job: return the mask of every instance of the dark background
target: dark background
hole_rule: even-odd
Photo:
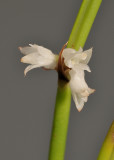
[[[45,71],[41,69],[35,69],[28,73],[28,75],[24,78],[23,72],[26,65],[20,63],[20,59],[22,56],[18,49],[18,46],[24,46],[29,44],[29,43],[42,45],[50,49],[55,53],[58,53],[63,45],[68,40],[72,27],[81,4],[81,0],[30,0],[32,1],[24,0],[1,0],[0,3],[0,160],[48,160],[48,153],[51,130],[57,86],[57,73],[54,71]],[[96,89],[95,94],[91,95],[89,99],[81,113],[78,112],[73,101],[72,101],[70,118],[66,151],[65,160],[96,160],[103,141],[108,129],[114,118],[114,15],[114,1],[103,0],[103,2],[88,38],[84,49],[88,49],[93,46],[93,55],[89,65],[92,71],[91,73],[86,73],[86,79],[89,86]]]

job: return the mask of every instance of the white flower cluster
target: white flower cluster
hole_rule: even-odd
[[[79,112],[80,111],[81,111],[83,107],[85,102],[87,102],[88,98],[89,95],[95,91],[94,89],[89,88],[86,82],[85,81],[84,70],[91,72],[89,66],[87,65],[91,57],[92,53],[92,49],[91,49],[84,51],[81,47],[78,52],[74,49],[69,48],[65,48],[62,53],[62,56],[64,60],[64,64],[65,64],[68,69],[69,67],[69,72],[70,78],[69,83],[74,101]],[[58,64],[58,59],[59,59],[58,55],[53,54],[52,51],[41,46],[35,45],[37,44],[31,45],[30,43],[30,46],[24,47],[19,47],[20,51],[26,56],[22,57],[21,62],[31,64],[25,69],[24,73],[26,76],[26,73],[34,68],[41,67],[43,67],[47,69],[56,69]]]

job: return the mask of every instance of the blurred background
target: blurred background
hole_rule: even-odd
[[[82,1],[78,0],[34,0],[30,1],[24,0],[9,0],[11,1],[1,0],[0,3],[0,159],[5,160],[47,160],[50,140],[53,117],[57,86],[57,73],[54,71],[45,71],[41,69],[35,69],[29,72],[25,78],[23,73],[25,68],[28,65],[19,63],[22,56],[18,49],[19,46],[27,46],[29,43],[42,45],[52,50],[53,52],[58,54],[63,45],[67,42],[73,25]],[[110,1],[103,0],[102,4],[85,45],[84,49],[88,49],[93,46],[93,55],[89,65],[92,71],[91,73],[86,73],[86,80],[91,88],[95,88],[96,92],[89,97],[89,101],[85,104],[84,109],[79,113],[76,108],[74,103],[72,100],[66,151],[65,160],[96,160],[103,141],[108,130],[114,118],[114,16],[114,8],[113,10],[114,1],[110,0]]]

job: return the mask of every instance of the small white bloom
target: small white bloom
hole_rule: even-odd
[[[92,49],[90,49],[86,51],[84,51],[84,53],[82,48],[79,49],[79,51],[74,50],[76,49],[67,48],[63,50],[63,54],[62,54],[65,59],[64,61],[67,67],[68,66],[69,68],[73,68],[71,69],[76,70],[78,68],[82,68],[80,69],[87,70],[89,72],[91,72],[89,66],[87,65],[92,55]]]
[[[87,65],[92,55],[92,49],[91,49],[84,51],[81,47],[78,52],[74,49],[69,48],[65,48],[67,44],[67,42],[63,47],[59,54],[59,56],[53,54],[51,50],[48,49],[41,46],[35,45],[37,44],[26,46],[28,47],[19,47],[20,51],[26,56],[22,57],[21,62],[31,64],[25,69],[24,73],[26,76],[26,73],[34,68],[40,67],[44,67],[46,69],[54,69],[58,71],[59,77],[60,79],[65,81],[69,83],[74,101],[79,112],[80,111],[81,111],[83,107],[85,102],[87,102],[88,98],[89,95],[95,91],[94,89],[89,88],[85,80],[84,70],[91,72],[89,66]]]
[[[22,53],[26,56],[22,57],[21,62],[30,64],[25,70],[24,72],[25,76],[27,72],[35,68],[39,67],[43,67],[47,69],[55,69],[57,65],[57,62],[58,56],[53,54],[51,50],[48,49],[41,46],[35,45],[37,44],[32,45],[30,44],[29,46],[25,47],[19,47],[19,48],[21,52]]]
[[[81,47],[79,51],[77,51],[73,49],[67,48],[63,50],[63,54],[62,54],[64,58],[65,65],[71,69],[69,72],[70,76],[70,82],[69,82],[73,98],[75,103],[78,110],[79,111],[81,111],[84,105],[84,102],[87,102],[88,98],[89,95],[95,91],[95,90],[92,89],[88,87],[87,83],[85,81],[84,74],[84,70],[88,70],[86,71],[90,72],[90,69],[88,65],[87,64],[89,61],[91,57],[92,53],[92,49],[90,49],[86,51],[83,52],[82,48]]]

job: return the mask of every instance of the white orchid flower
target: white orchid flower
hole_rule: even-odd
[[[84,105],[84,102],[87,102],[88,98],[89,95],[95,91],[94,89],[89,88],[85,80],[84,70],[88,70],[86,71],[91,72],[89,66],[87,65],[92,55],[92,49],[90,49],[86,51],[83,52],[82,48],[81,47],[79,51],[69,48],[67,48],[63,50],[63,54],[62,54],[65,60],[64,61],[66,66],[72,69],[69,71],[70,77],[70,82],[69,82],[73,98],[75,103],[78,110],[79,111],[81,111]]]
[[[25,47],[19,47],[19,48],[21,52],[22,53],[26,56],[22,57],[21,62],[25,63],[29,63],[30,65],[27,67],[26,68],[24,72],[25,76],[27,73],[27,72],[35,68],[42,67],[46,68],[47,69],[55,69],[57,65],[58,56],[53,54],[51,50],[48,49],[41,46],[39,46],[35,44],[34,45],[30,44],[29,46]]]
[[[92,55],[92,49],[91,49],[84,51],[81,47],[78,52],[74,49],[69,48],[65,48],[67,44],[65,44],[60,53],[59,56],[56,55],[52,53],[52,51],[41,46],[35,45],[36,44],[25,47],[19,47],[20,51],[25,55],[21,60],[21,62],[25,63],[29,63],[30,65],[25,69],[24,74],[26,75],[27,72],[34,68],[40,67],[44,67],[46,69],[54,69],[58,71],[59,77],[60,78],[61,78],[67,82],[69,82],[69,83],[74,101],[79,112],[80,111],[81,111],[83,107],[85,102],[87,102],[88,98],[89,95],[95,91],[94,89],[89,88],[85,80],[84,70],[91,72],[89,66],[87,65]]]

